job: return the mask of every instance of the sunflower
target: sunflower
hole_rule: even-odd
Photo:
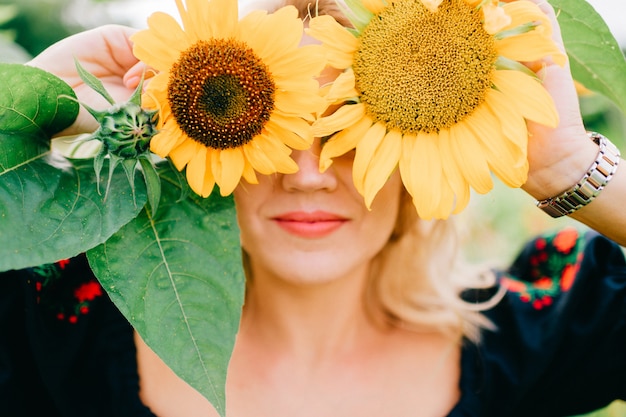
[[[355,28],[344,28],[329,16],[316,16],[310,23],[309,34],[322,42],[329,54],[329,64],[343,71],[326,95],[328,103],[343,104],[334,114],[318,119],[313,126],[315,135],[327,138],[321,154],[320,169],[326,170],[334,158],[356,148],[353,172],[354,182],[368,207],[396,166],[421,218],[445,218],[464,209],[469,202],[470,188],[479,193],[486,193],[493,188],[492,172],[510,187],[519,187],[527,180],[527,119],[554,128],[558,123],[558,116],[552,100],[537,76],[525,63],[551,59],[559,65],[565,65],[566,57],[551,39],[552,29],[548,19],[534,3],[523,0],[503,4],[490,0],[347,0],[345,11]]]
[[[186,176],[191,189],[206,198],[217,183],[222,195],[229,195],[243,178],[250,183],[257,183],[256,174],[293,173],[299,168],[290,156],[291,149],[307,149],[313,141],[310,125],[313,115],[326,105],[320,95],[315,77],[326,66],[322,47],[318,45],[299,46],[304,30],[295,7],[288,6],[269,14],[264,11],[254,11],[239,20],[237,2],[232,0],[181,0],[176,0],[182,26],[169,14],[158,12],[148,18],[148,28],[133,35],[134,55],[156,71],[143,94],[144,107],[159,109],[159,133],[153,137],[150,147],[158,156],[170,158],[178,170],[186,169]]]

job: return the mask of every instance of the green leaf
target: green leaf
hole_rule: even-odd
[[[95,91],[108,101],[112,105],[116,104],[114,99],[113,99],[105,88],[102,82],[95,76],[86,70],[80,63],[76,58],[75,60],[75,64],[78,74],[85,84]]]
[[[233,199],[220,197],[218,191],[205,200],[190,192],[182,201],[180,185],[170,165],[166,163],[159,165],[162,182],[162,192],[158,211],[154,218],[147,209],[103,244],[87,252],[90,265],[113,301],[138,332],[146,343],[172,370],[209,400],[221,415],[225,416],[225,386],[227,369],[239,326],[245,283],[241,260],[241,249]]]
[[[604,95],[613,101],[626,114],[626,60],[617,42],[606,24],[590,4],[583,0],[550,0],[556,11],[564,40],[574,78],[580,82],[589,89]]]
[[[111,192],[107,200],[98,192],[92,160],[67,160],[55,154],[49,153],[26,164],[0,174],[0,271],[16,269],[48,263],[74,256],[102,243],[122,226],[136,216],[146,201],[145,185],[137,178],[136,196],[137,204],[134,204],[130,186],[122,169],[117,171],[112,181]]]
[[[19,64],[0,63],[0,132],[0,173],[4,172],[30,160],[48,151],[50,147],[50,138],[56,133],[71,125],[78,115],[79,104],[68,97],[75,97],[74,91],[63,81],[57,77],[40,69]]]

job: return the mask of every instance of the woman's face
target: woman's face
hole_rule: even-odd
[[[294,174],[259,175],[259,184],[253,185],[242,182],[235,191],[235,197],[243,247],[250,256],[252,272],[255,278],[265,275],[297,283],[313,283],[326,282],[356,273],[366,274],[371,260],[387,242],[396,222],[402,183],[396,171],[378,194],[372,205],[371,211],[366,208],[362,197],[355,188],[352,181],[352,167],[353,157],[350,153],[336,160],[324,174],[319,172],[319,159],[320,141],[316,140],[311,149],[304,151],[294,151],[292,155],[300,170]]]

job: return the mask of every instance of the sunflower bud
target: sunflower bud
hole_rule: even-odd
[[[112,105],[108,109],[100,111],[91,108],[83,103],[80,104],[98,121],[100,126],[95,132],[82,140],[99,140],[102,144],[100,150],[94,158],[94,168],[98,185],[105,158],[109,160],[109,176],[105,193],[105,199],[107,197],[113,173],[117,166],[121,165],[125,172],[134,194],[134,186],[135,170],[139,167],[145,181],[149,201],[152,212],[156,212],[161,190],[160,179],[156,170],[150,150],[150,141],[157,131],[158,110],[149,110],[141,108],[141,93],[143,82],[141,82],[127,102],[117,104],[104,87],[101,81],[84,69],[77,61],[76,66],[81,79],[95,91],[105,98]]]
[[[99,130],[94,135],[100,139],[109,153],[124,159],[133,159],[148,151],[151,138],[157,133],[155,122],[157,111],[146,110],[131,102],[121,104],[117,104],[108,109],[101,117]]]

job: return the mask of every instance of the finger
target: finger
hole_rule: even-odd
[[[138,85],[141,79],[147,80],[152,77],[156,72],[142,62],[138,62],[130,68],[124,75],[123,80],[125,86],[130,89],[135,89]]]

